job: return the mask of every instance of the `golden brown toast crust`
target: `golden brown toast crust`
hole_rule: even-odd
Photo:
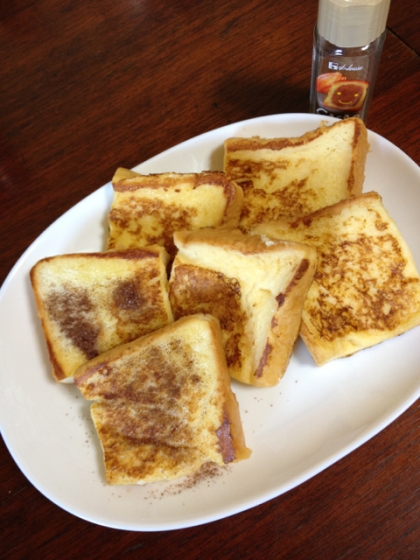
[[[230,138],[225,141],[225,154],[224,171],[244,190],[244,201],[239,228],[247,232],[261,222],[276,220],[280,218],[304,215],[348,197],[361,194],[363,186],[366,157],[369,149],[366,126],[359,118],[352,118],[328,126],[322,125],[317,129],[295,138]],[[330,180],[330,169],[338,155],[343,161]],[[339,143],[335,136],[341,129],[345,132]],[[311,153],[312,149],[317,150],[315,155]],[[321,140],[325,145],[320,146]]]
[[[420,280],[412,256],[395,223],[390,217],[383,206],[381,197],[376,193],[372,192],[344,201],[301,218],[260,225],[254,231],[278,238],[298,240],[316,246],[318,253],[318,268],[306,300],[302,318],[301,335],[318,366],[334,358],[350,355],[357,351],[402,333],[420,323]]]
[[[238,224],[243,201],[243,191],[222,172],[185,173],[186,174],[172,173],[142,175],[119,168],[113,177],[114,199],[109,216],[110,234],[108,242],[108,249],[120,249],[158,244],[164,246],[172,258],[176,252],[173,243],[173,231],[187,229],[197,229],[201,227],[210,227],[235,228]]]
[[[106,476],[109,484],[128,484],[170,479],[194,472],[205,462],[213,461],[221,465],[246,458],[251,454],[245,445],[237,401],[231,389],[221,342],[219,325],[213,316],[195,315],[180,320],[167,327],[99,356],[79,369],[75,376],[75,382],[87,399],[96,401],[92,406],[92,414],[104,452]]]
[[[148,333],[173,321],[168,298],[166,268],[168,256],[162,247],[151,248],[125,251],[63,255],[42,259],[32,268],[30,275],[38,311],[46,341],[55,379],[59,381],[72,376],[75,369],[84,362],[113,347]]]
[[[249,318],[241,304],[241,286],[237,279],[228,277],[222,273],[189,264],[182,264],[174,266],[171,281],[170,302],[176,318],[196,313],[210,313],[218,318],[222,329],[225,354],[228,367],[241,370],[243,351],[241,344],[245,327]]]

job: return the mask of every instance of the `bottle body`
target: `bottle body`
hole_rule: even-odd
[[[369,44],[361,47],[341,47],[330,43],[319,34],[317,27],[315,27],[312,65],[312,74],[310,96],[310,112],[341,118],[357,116],[365,121],[372,96],[381,54],[386,34],[386,30],[376,39]]]

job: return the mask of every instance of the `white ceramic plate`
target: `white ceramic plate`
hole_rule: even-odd
[[[278,496],[320,472],[371,438],[407,409],[420,395],[420,328],[346,359],[334,361],[320,368],[316,367],[302,343],[298,342],[285,377],[276,388],[258,389],[232,383],[240,405],[247,445],[254,451],[250,459],[229,467],[224,474],[184,489],[174,483],[143,486],[111,487],[104,483],[100,449],[89,415],[89,405],[72,385],[53,382],[29,282],[29,269],[43,256],[80,251],[103,250],[105,243],[107,213],[112,200],[112,187],[108,184],[83,200],[49,227],[22,256],[4,283],[0,295],[0,424],[3,437],[16,463],[38,490],[59,506],[75,515],[100,525],[127,530],[154,531],[194,526],[235,514]],[[222,168],[223,142],[229,136],[296,136],[318,126],[321,119],[314,115],[289,114],[259,118],[231,125],[205,134],[179,145],[135,168],[143,173],[168,171],[189,172]],[[418,229],[420,221],[420,169],[411,159],[384,138],[369,132],[371,149],[367,163],[365,191],[377,189],[413,251],[418,268],[420,264]]]

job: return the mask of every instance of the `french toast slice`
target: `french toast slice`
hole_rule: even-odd
[[[193,473],[206,463],[211,462],[221,466],[250,457],[250,450],[246,447],[238,404],[231,387],[222,346],[219,324],[214,317],[199,314],[181,319],[159,330],[103,354],[80,367],[75,374],[75,382],[86,399],[95,401],[91,407],[91,413],[103,450],[106,479],[109,484],[134,484],[169,480]]]
[[[72,377],[76,368],[93,357],[120,344],[137,338],[172,322],[173,318],[168,297],[168,281],[166,269],[169,257],[164,248],[155,246],[142,249],[110,252],[69,254],[45,258],[37,262],[31,270],[30,277],[55,379],[59,381]]]
[[[253,232],[259,235],[264,234],[274,239],[287,239],[309,244],[317,249],[318,259],[317,271],[307,295],[302,315],[301,336],[317,365],[322,365],[331,360],[347,356],[401,334],[420,324],[420,280],[413,257],[395,222],[384,207],[382,199],[377,192],[369,192],[336,204],[295,220],[284,220],[258,225]]]
[[[362,120],[355,118],[348,118],[328,126],[324,125],[299,137],[285,138],[230,138],[225,141],[224,172],[244,190],[244,201],[239,226],[242,231],[247,232],[261,222],[273,221],[283,217],[296,217],[307,214],[346,198],[361,194],[363,189],[365,164],[369,147],[366,128]]]
[[[173,242],[173,231],[185,229],[193,230],[205,227],[235,228],[238,224],[243,200],[242,190],[222,172],[183,173],[169,173],[142,175],[120,167],[114,175],[112,182],[114,191],[114,197],[108,219],[109,227],[108,249],[123,249],[157,244],[165,247],[172,259],[175,253]]]
[[[238,230],[229,231],[203,229],[192,232],[175,232],[174,239],[178,251],[173,264],[169,281],[169,296],[175,319],[197,312],[210,313],[218,318],[221,325],[224,349],[231,377],[244,383],[260,387],[276,386],[286,370],[299,330],[304,299],[313,277],[316,264],[316,251],[307,245],[281,241],[273,241],[266,238],[243,234]]]

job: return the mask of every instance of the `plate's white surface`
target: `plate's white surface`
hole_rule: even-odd
[[[104,484],[99,445],[89,417],[89,406],[72,384],[57,384],[53,381],[29,282],[29,270],[41,257],[57,254],[105,249],[106,218],[112,199],[112,187],[108,184],[83,200],[48,228],[25,253],[8,276],[0,293],[0,424],[3,437],[13,457],[25,475],[44,495],[64,509],[84,519],[106,526],[130,530],[153,531],[193,526],[232,515],[280,495],[318,473],[372,437],[407,409],[420,396],[420,328],[348,358],[329,363],[321,368],[316,367],[303,344],[299,341],[285,376],[276,388],[258,389],[232,383],[240,405],[247,445],[254,451],[251,458],[228,468],[225,474],[177,493],[170,484],[122,487],[111,487]],[[420,266],[418,231],[420,220],[420,169],[413,161],[388,141],[370,131],[371,151],[367,161],[365,191],[376,190],[383,196],[384,204],[399,226]],[[259,118],[227,126],[190,140],[136,167],[143,173],[173,171],[183,172],[222,168],[223,142],[229,136],[296,136],[317,127],[321,120],[319,116],[291,114]]]

